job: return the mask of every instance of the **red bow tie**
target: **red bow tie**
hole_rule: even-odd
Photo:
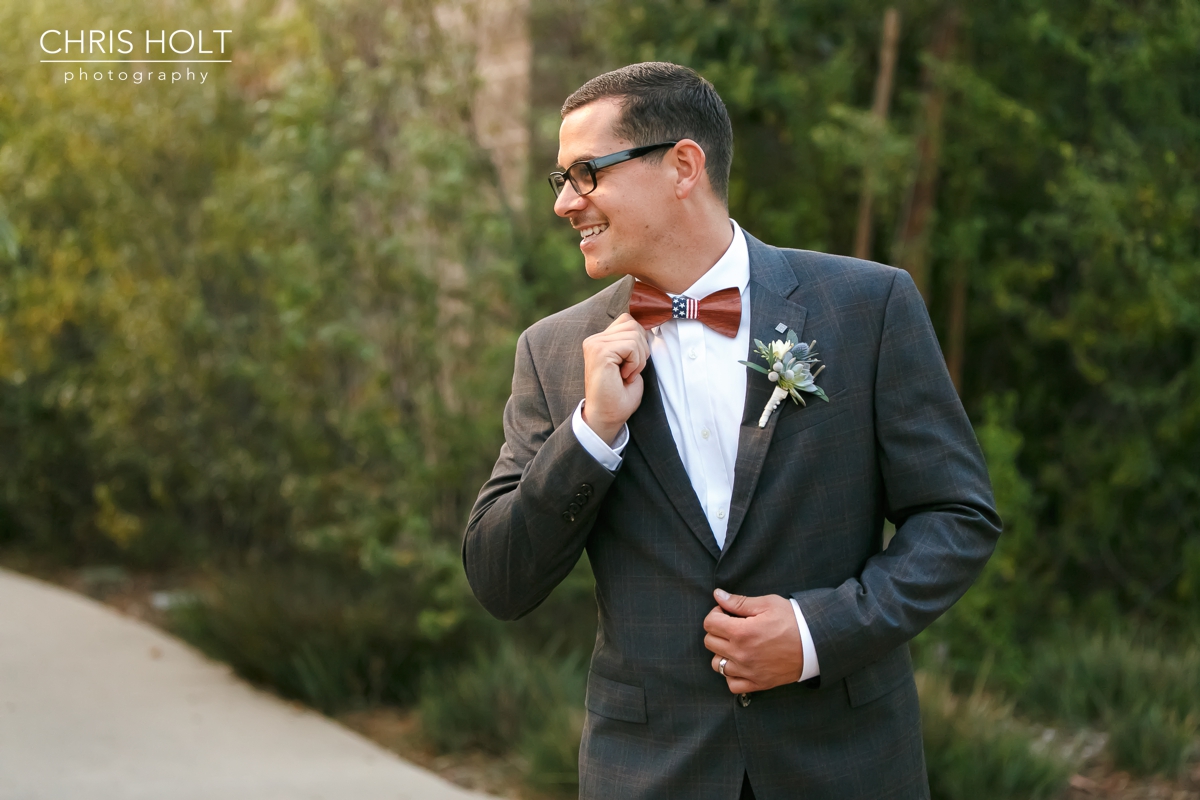
[[[629,314],[647,330],[672,319],[689,319],[698,320],[720,334],[732,338],[736,336],[740,324],[741,312],[741,293],[735,286],[713,293],[699,301],[682,295],[672,298],[664,292],[642,281],[636,281],[629,302]]]

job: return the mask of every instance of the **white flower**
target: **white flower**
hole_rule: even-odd
[[[755,353],[767,363],[767,368],[749,361],[738,361],[746,366],[765,375],[774,386],[771,397],[764,409],[759,421],[759,428],[764,427],[771,415],[778,407],[784,398],[789,397],[799,405],[807,405],[801,393],[811,394],[826,402],[830,401],[823,389],[815,384],[815,379],[824,368],[824,364],[813,373],[812,368],[819,360],[815,349],[816,341],[806,344],[798,342],[795,334],[789,331],[787,340],[777,340],[767,344],[758,339],[754,339]]]

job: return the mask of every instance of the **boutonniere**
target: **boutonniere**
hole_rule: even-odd
[[[799,392],[807,392],[815,395],[826,402],[830,402],[822,388],[815,385],[814,380],[825,367],[820,365],[813,373],[812,368],[819,360],[815,351],[815,340],[810,344],[800,343],[794,331],[789,330],[786,341],[777,340],[768,345],[755,338],[756,352],[767,362],[769,369],[748,361],[738,362],[765,375],[776,386],[760,417],[758,427],[763,428],[772,414],[786,396],[803,406],[807,404]]]

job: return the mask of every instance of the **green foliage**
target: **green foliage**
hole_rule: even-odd
[[[1148,704],[1126,715],[1114,718],[1111,724],[1109,747],[1116,766],[1140,774],[1160,773],[1172,778],[1183,776],[1188,759],[1196,753],[1196,740],[1200,725],[1195,713],[1181,718],[1176,712],[1155,704]]]
[[[1106,729],[1110,735],[1109,748],[1117,765],[1140,774],[1163,773],[1174,776],[1180,772],[1194,746],[1200,714],[1200,648],[1174,651],[1157,642],[1153,647],[1124,635],[1086,636],[1066,634],[1044,642],[1034,650],[1029,662],[1027,678],[1018,693],[1020,709],[1034,716],[1076,724],[1090,724]]]
[[[505,639],[494,654],[479,649],[472,660],[447,673],[427,673],[423,681],[419,706],[423,730],[434,745],[448,751],[477,748],[499,755],[518,755],[531,782],[546,786],[570,787],[578,784],[577,761],[582,725],[586,664],[579,650],[566,657],[555,656],[553,647],[543,652],[524,651]]]
[[[932,315],[940,330],[947,325],[951,267],[967,273],[965,404],[974,418],[996,417],[999,402],[1023,445],[1008,480],[1021,527],[998,556],[1006,566],[990,579],[1020,589],[1010,598],[1022,606],[1031,596],[1066,613],[1088,613],[1096,596],[1112,599],[1113,610],[1166,615],[1182,626],[1200,619],[1200,568],[1194,555],[1200,547],[1200,476],[1194,464],[1200,443],[1200,243],[1194,232],[1200,193],[1200,74],[1193,67],[1200,20],[1193,3],[1034,2],[963,6],[955,57],[934,63],[927,51],[946,4],[904,3],[892,114],[884,127],[868,118],[884,3],[735,0],[713,4],[649,0],[635,4],[600,1],[585,29],[595,50],[598,69],[659,58],[693,66],[715,84],[731,113],[737,146],[731,181],[730,212],[748,230],[773,244],[849,252],[863,167],[873,164],[878,182],[875,258],[888,262],[915,171],[913,143],[925,126],[921,103],[925,69],[947,96],[937,208],[930,239]]]
[[[327,559],[300,559],[283,565],[265,565],[218,574],[197,602],[185,604],[172,611],[172,629],[211,655],[231,664],[240,674],[329,713],[384,703],[409,703],[416,697],[420,673],[431,665],[465,657],[465,642],[487,632],[489,626],[466,604],[467,590],[449,575],[395,567],[367,576],[356,566]],[[459,586],[459,602],[438,602],[447,585]]]
[[[919,653],[942,647],[948,653],[952,673],[972,675],[984,659],[1001,655],[994,668],[1001,674],[1020,667],[1020,654],[1012,646],[1044,628],[1045,618],[1040,609],[1049,593],[1045,578],[1046,567],[1034,561],[1037,556],[1036,521],[1037,506],[1030,484],[1017,466],[1024,444],[1023,435],[1015,428],[1016,392],[1010,392],[985,398],[983,422],[975,430],[987,461],[998,512],[1004,522],[1004,532],[982,575],[966,595],[918,639]]]
[[[1128,713],[1150,704],[1159,705],[1183,717],[1200,712],[1200,649],[1193,647],[1174,652],[1160,645],[1151,646],[1121,635],[1094,635],[1088,637],[1066,634],[1045,642],[1035,649],[1029,663],[1027,685],[1022,694],[1022,708],[1027,711],[1074,722],[1099,722],[1114,712]]]
[[[1032,800],[1057,796],[1065,787],[1072,770],[1071,764],[1052,752],[1035,748],[1035,738],[1013,719],[1010,707],[999,703],[976,691],[964,698],[951,693],[949,682],[934,673],[918,673],[925,753],[932,797],[938,800],[1006,800],[1010,798],[1026,798]]]
[[[0,465],[0,504],[6,537],[57,549],[75,558],[117,557],[157,565],[222,552],[274,554],[300,549],[375,560],[411,559],[424,541],[454,539],[496,448],[513,342],[512,238],[489,163],[470,138],[468,102],[472,63],[468,44],[438,25],[431,3],[364,0],[342,8],[303,2],[278,15],[263,3],[247,3],[239,13],[197,2],[172,9],[174,26],[237,28],[237,60],[203,86],[59,83],[61,75],[25,57],[33,31],[64,26],[67,4],[54,2],[0,11],[7,82],[0,100],[0,196],[5,197],[0,255],[0,432],[14,446]],[[152,13],[118,1],[122,24],[154,28]]]

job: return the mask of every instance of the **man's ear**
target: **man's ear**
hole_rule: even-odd
[[[702,147],[692,139],[682,139],[669,151],[667,158],[675,170],[675,193],[677,198],[681,200],[688,198],[699,186],[709,184],[705,170],[706,156]]]

